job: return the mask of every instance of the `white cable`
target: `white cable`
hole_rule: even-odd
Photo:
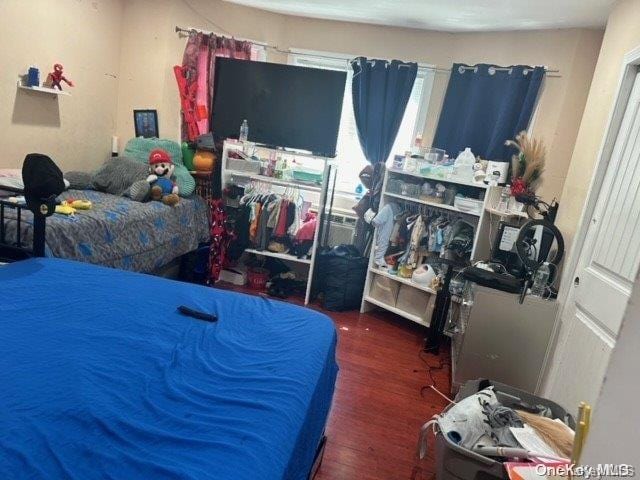
[[[449,402],[447,406],[449,406],[450,404],[454,404],[458,403],[448,397],[437,389],[434,385],[429,385],[429,389],[430,388],[433,390],[440,396]]]
[[[533,457],[549,459],[560,462],[569,462],[570,460],[562,457],[529,451],[523,448],[522,448],[491,446],[478,446],[472,450],[476,453],[486,456],[512,457],[529,458],[535,458]]]

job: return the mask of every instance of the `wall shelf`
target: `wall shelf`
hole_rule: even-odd
[[[72,96],[69,92],[53,88],[38,86],[34,86],[32,87],[24,85],[19,81],[18,81],[17,85],[19,89],[37,92],[55,96]]]
[[[389,192],[383,192],[384,195],[402,200],[416,203],[426,205],[445,210],[453,211],[459,213],[478,217],[481,213],[476,212],[472,211],[466,211],[451,205],[429,201]]]
[[[417,178],[428,180],[455,184],[460,185],[485,189],[489,188],[487,184],[469,181],[454,177],[442,178],[436,176],[423,174],[416,172],[410,172],[396,169],[392,168],[388,168],[387,171],[394,174],[411,176]]]
[[[293,180],[287,180],[277,179],[273,177],[234,170],[226,170],[226,174],[235,177],[246,178],[250,180],[262,182],[284,187],[292,187],[317,192],[321,192],[321,185],[312,184],[305,182],[301,182]]]
[[[504,218],[515,218],[515,217],[528,219],[529,217],[526,212],[510,211],[503,211],[493,207],[487,207],[486,210],[488,213]]]

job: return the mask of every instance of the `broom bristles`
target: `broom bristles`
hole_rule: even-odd
[[[512,179],[522,178],[527,185],[533,186],[540,177],[544,170],[546,150],[542,142],[537,139],[532,139],[524,130],[515,136],[515,140],[509,140],[505,142],[505,145],[513,147],[518,150],[518,154],[512,156],[511,162],[512,172]]]
[[[572,453],[574,439],[574,435],[570,431],[565,425],[546,417],[518,410],[516,412],[526,424],[532,427],[541,438],[559,455],[565,458],[570,458]]]

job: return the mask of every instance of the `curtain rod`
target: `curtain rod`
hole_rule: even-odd
[[[180,35],[187,35],[187,36],[191,33],[200,33],[209,35],[213,34],[214,35],[223,37],[228,38],[235,38],[236,40],[245,41],[258,45],[266,47],[273,47],[265,42],[258,41],[253,39],[231,36],[227,34],[213,31],[208,31],[191,27],[187,27],[187,28],[176,26],[174,31]]]
[[[305,56],[313,58],[322,58],[334,60],[344,60],[348,65],[349,61],[343,56],[332,56],[324,54],[317,54],[300,52],[296,52],[289,49],[287,50],[280,49],[278,46],[269,44],[268,43],[247,38],[231,36],[229,34],[212,31],[208,31],[191,27],[185,27],[176,26],[174,31],[180,35],[188,35],[192,33],[196,33],[211,34],[227,38],[234,38],[241,41],[246,41],[266,48],[282,54],[292,54],[300,56]],[[418,63],[419,69],[430,70],[438,72],[447,73],[451,73],[451,68],[432,66]],[[545,76],[558,78],[562,76],[559,69],[548,69],[545,65]],[[496,71],[509,71],[510,67],[494,67]],[[464,70],[474,69],[474,66],[464,66]]]

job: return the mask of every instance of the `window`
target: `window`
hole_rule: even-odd
[[[251,60],[258,61],[262,61],[262,62],[266,61],[266,49],[265,45],[252,43],[251,48]]]
[[[337,144],[337,154],[336,159],[338,167],[336,190],[345,193],[353,193],[359,182],[358,175],[364,166],[368,163],[363,154],[359,142],[353,109],[351,88],[352,80],[352,71],[348,63],[353,56],[326,53],[302,51],[298,50],[289,55],[289,64],[311,67],[347,71],[347,78],[341,116],[341,121]],[[405,112],[398,134],[391,152],[391,157],[396,154],[402,154],[409,149],[417,134],[421,134],[424,130],[434,71],[420,67]]]

